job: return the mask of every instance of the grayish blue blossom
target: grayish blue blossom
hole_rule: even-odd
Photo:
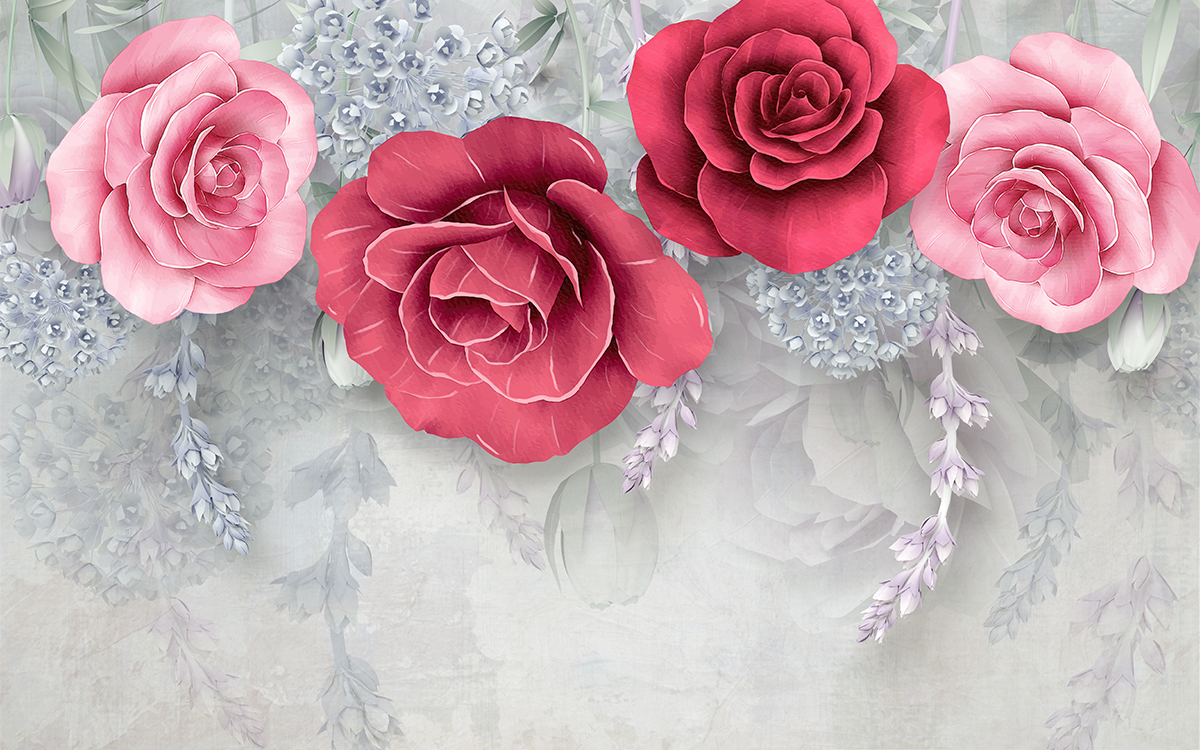
[[[949,293],[938,269],[912,246],[883,248],[875,240],[857,253],[824,269],[797,275],[784,274],[759,264],[747,275],[747,285],[767,323],[768,330],[792,353],[839,379],[854,377],[857,373],[875,368],[879,362],[893,361],[922,339],[922,330],[933,322],[938,304]]]

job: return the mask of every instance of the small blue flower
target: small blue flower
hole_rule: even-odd
[[[432,9],[433,4],[432,0],[406,0],[406,8],[414,19],[420,23],[425,23],[433,20]]]
[[[412,38],[413,32],[406,20],[402,19],[392,8],[386,8],[383,12],[369,23],[365,29],[367,37],[373,41],[379,41],[386,42],[394,49],[407,42]]]

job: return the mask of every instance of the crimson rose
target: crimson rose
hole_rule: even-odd
[[[495,456],[510,462],[532,462],[563,454],[613,420],[629,402],[637,380],[665,386],[702,362],[712,347],[705,302],[697,284],[662,249],[652,232],[603,194],[608,172],[595,146],[562,125],[502,117],[460,138],[432,132],[400,133],[379,146],[371,155],[368,176],[346,185],[318,215],[313,226],[312,249],[320,268],[317,303],[344,327],[347,353],[386,388],[387,396],[412,427],[445,437],[469,437]]]
[[[944,90],[925,73],[907,65],[897,65],[897,45],[871,0],[743,0],[711,22],[688,21],[668,26],[638,51],[627,89],[637,135],[647,152],[638,168],[637,193],[653,225],[664,235],[705,256],[731,256],[743,251],[772,267],[794,274],[823,268],[861,249],[875,235],[881,220],[911,199],[930,179],[950,125]]]

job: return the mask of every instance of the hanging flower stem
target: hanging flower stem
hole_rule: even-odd
[[[945,45],[942,63],[942,69],[944,70],[953,65],[956,48],[958,31],[961,17],[963,0],[952,0],[949,16],[947,20],[947,28]]]
[[[581,81],[583,110],[582,112],[580,133],[586,140],[589,135],[590,113],[590,87],[586,54],[586,50],[583,39],[582,29],[579,22],[573,0],[566,0],[566,8],[572,26],[572,30],[578,53]]]

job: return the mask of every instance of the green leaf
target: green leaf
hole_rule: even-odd
[[[31,28],[42,55],[56,78],[74,92],[81,109],[85,109],[99,97],[99,92],[93,80],[75,56],[46,30],[36,23],[30,23]]]
[[[627,101],[618,101],[598,100],[591,102],[590,107],[596,113],[616,123],[629,127],[633,126],[631,111]]]
[[[1182,128],[1187,129],[1200,127],[1200,112],[1192,112],[1178,117],[1177,120]]]
[[[603,79],[599,73],[597,73],[589,85],[588,94],[589,101],[598,101],[603,94],[603,90],[604,86]]]
[[[1157,90],[1168,62],[1175,38],[1179,20],[1180,4],[1179,0],[1156,0],[1146,27],[1142,53],[1142,67],[1143,85],[1148,99],[1153,97]]]
[[[285,44],[285,40],[280,39],[262,41],[242,48],[240,55],[241,59],[257,61],[273,64],[282,52]]]
[[[286,5],[289,11],[296,20],[300,20],[306,13],[305,9],[292,3],[288,2]]]
[[[550,62],[558,48],[564,36],[565,30],[565,26],[561,26],[549,45],[541,63],[529,80],[533,80],[541,71],[545,69]]]
[[[322,208],[331,201],[337,191],[336,187],[317,181],[310,181],[310,190],[313,201],[318,208]]]
[[[547,33],[557,20],[556,16],[540,16],[531,21],[518,31],[519,44],[515,52],[520,53],[529,50]]]
[[[549,0],[533,0],[533,7],[542,15],[556,16],[558,13],[556,6]]]
[[[926,32],[933,32],[932,27],[919,17],[909,11],[898,8],[886,6],[880,6],[881,11],[892,16],[903,23]]]
[[[30,17],[41,23],[48,23],[60,17],[74,4],[75,0],[27,0],[27,5]]]
[[[564,490],[571,477],[567,477],[559,486],[553,496],[546,515],[543,534],[544,544],[547,560],[551,569],[560,592],[562,591],[561,581],[558,573],[555,553],[556,543],[558,536],[561,511],[561,504]]]
[[[146,5],[149,0],[110,0],[106,3],[92,2],[90,4],[93,9],[98,10],[108,15],[122,15],[126,13],[140,8]]]

